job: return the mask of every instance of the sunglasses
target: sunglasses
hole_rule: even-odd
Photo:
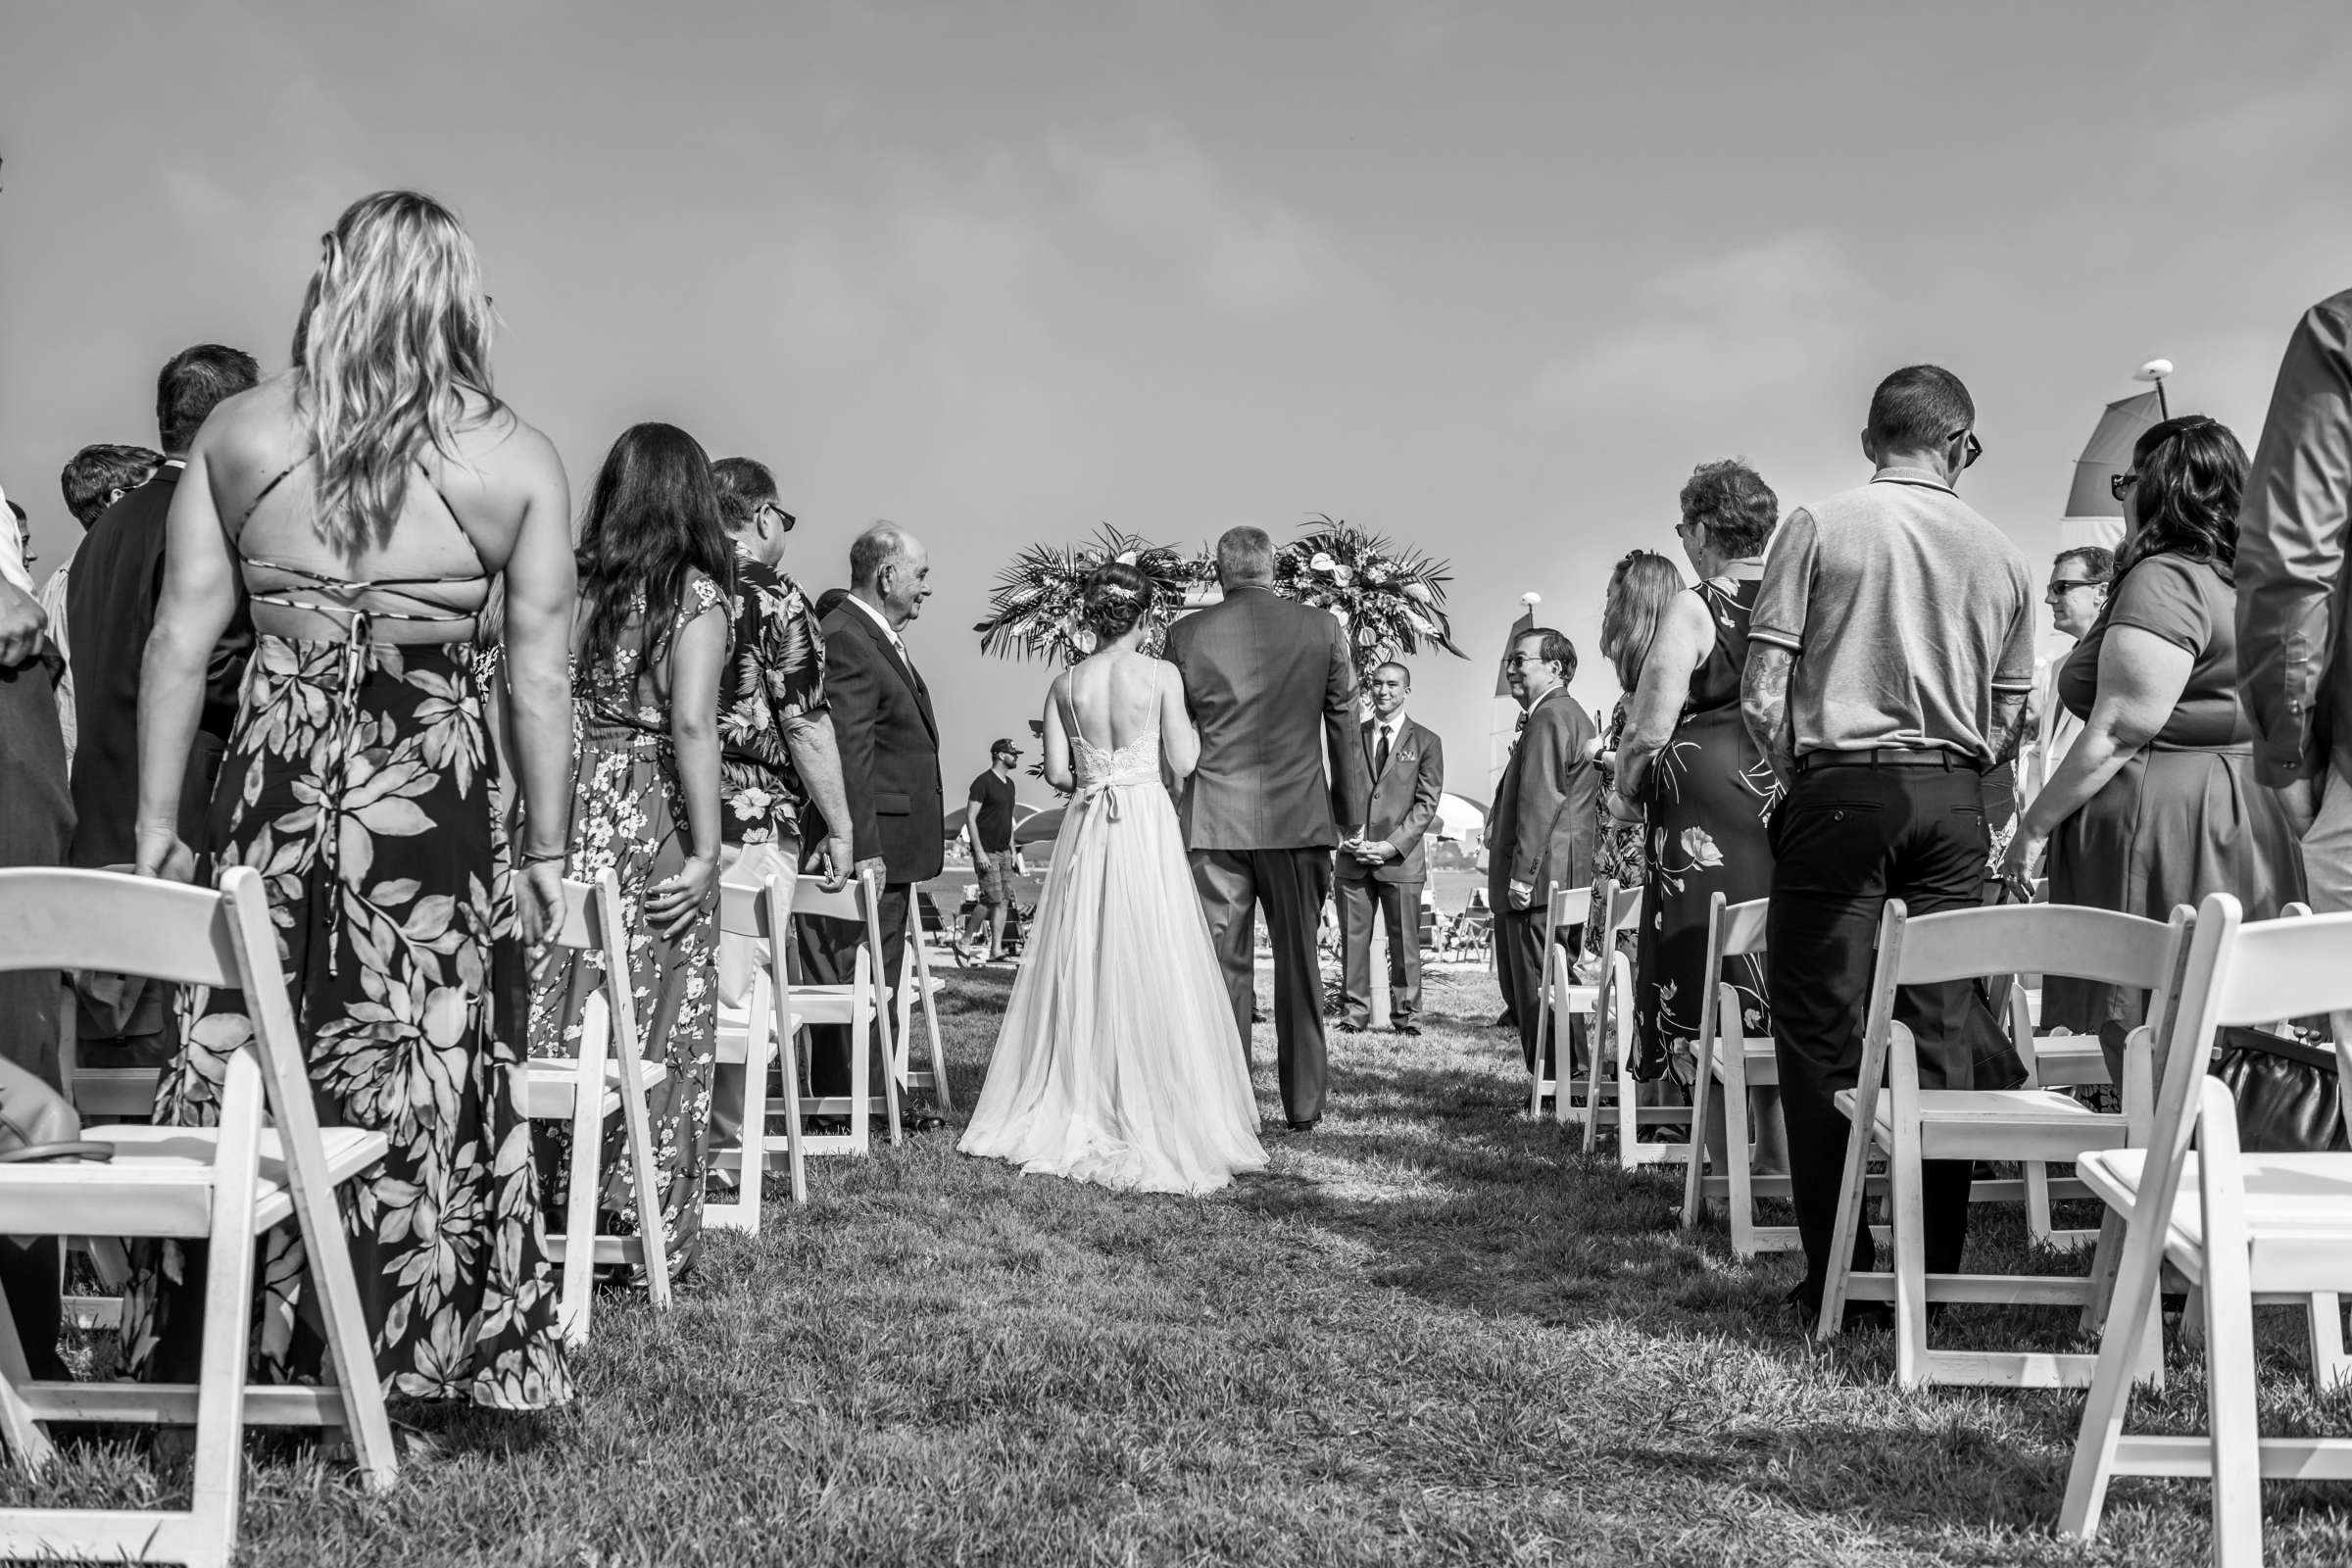
[[[1965,437],[1966,445],[1961,466],[1964,470],[1972,466],[1984,454],[1984,445],[1972,428],[1954,432],[1946,441],[1957,440]]]
[[[2045,590],[2045,599],[2054,602],[2063,598],[2069,593],[2077,589],[2092,587],[2102,587],[2106,584],[2092,580],[2071,580],[2062,579],[2050,581]]]
[[[759,514],[773,514],[781,530],[787,532],[792,531],[798,519],[774,501],[768,501],[760,504],[758,510]]]
[[[1532,656],[1513,652],[1505,662],[1507,666],[1523,667],[1551,662],[1540,656]]]
[[[2110,480],[2111,497],[2120,502],[2125,496],[2126,492],[2135,485],[2140,476],[2135,472],[2126,471],[2114,475]]]

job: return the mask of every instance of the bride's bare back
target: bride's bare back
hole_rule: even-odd
[[[1198,760],[1199,742],[1185,706],[1182,679],[1173,665],[1116,645],[1091,657],[1055,680],[1047,704],[1045,749],[1048,779],[1061,786],[1071,782],[1074,735],[1106,752],[1130,747],[1159,728],[1161,756],[1177,779],[1189,775]]]

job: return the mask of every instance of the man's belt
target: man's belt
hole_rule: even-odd
[[[1984,771],[1984,763],[1974,756],[1940,748],[1877,748],[1861,750],[1818,750],[1798,755],[1794,760],[1795,771],[1801,774],[1824,768],[1860,766],[1881,767],[1933,767],[1944,770]]]

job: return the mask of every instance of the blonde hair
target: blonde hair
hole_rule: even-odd
[[[1623,691],[1630,693],[1638,686],[1642,665],[1670,603],[1685,588],[1680,574],[1663,555],[1636,549],[1619,560],[1612,573],[1604,602],[1600,646],[1603,657],[1610,661]]]
[[[452,456],[455,428],[471,391],[497,410],[488,362],[492,320],[474,247],[453,213],[429,197],[406,190],[367,195],[347,208],[322,240],[322,255],[306,293],[292,347],[294,399],[317,468],[318,530],[349,553],[388,538],[426,447]]]

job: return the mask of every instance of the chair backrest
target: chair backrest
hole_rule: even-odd
[[[1608,926],[1611,936],[1638,929],[1642,904],[1642,889],[1638,885],[1620,887],[1612,882],[1603,882],[1608,887],[1607,915]]]
[[[1723,894],[1717,893],[1711,899],[1710,911],[1712,955],[1717,963],[1724,957],[1752,956],[1764,951],[1770,900],[1761,898],[1731,906]]]
[[[1563,929],[1584,924],[1589,917],[1594,889],[1614,887],[1605,877],[1594,884],[1571,888],[1554,888],[1547,909],[1547,936]]]
[[[1920,985],[1968,978],[2039,972],[2151,991],[2163,990],[2171,981],[2178,954],[2168,946],[2179,914],[2170,922],[2081,906],[2033,904],[1964,908],[1909,918],[1900,901],[1889,901],[1882,926],[1881,953],[1898,952],[1893,984]],[[1889,949],[1887,932],[1900,933],[1896,947]]]
[[[234,906],[219,891],[107,871],[48,868],[0,869],[0,972],[29,969],[91,969],[188,984],[232,988],[240,984],[234,936]]]
[[[762,898],[767,883],[748,886],[722,879],[719,920],[721,935],[766,940],[772,937],[767,909]],[[804,880],[792,866],[782,865],[770,872],[769,879],[778,882],[782,890],[782,905],[786,919],[796,906],[800,888],[806,884],[821,895],[822,890]],[[862,911],[855,908],[854,882],[840,894],[852,899],[853,912],[843,918],[863,919]]]
[[[616,874],[609,869],[592,882],[565,879],[562,883],[564,906],[561,923],[546,938],[550,943],[572,950],[593,951],[605,947],[607,926],[620,917]]]

